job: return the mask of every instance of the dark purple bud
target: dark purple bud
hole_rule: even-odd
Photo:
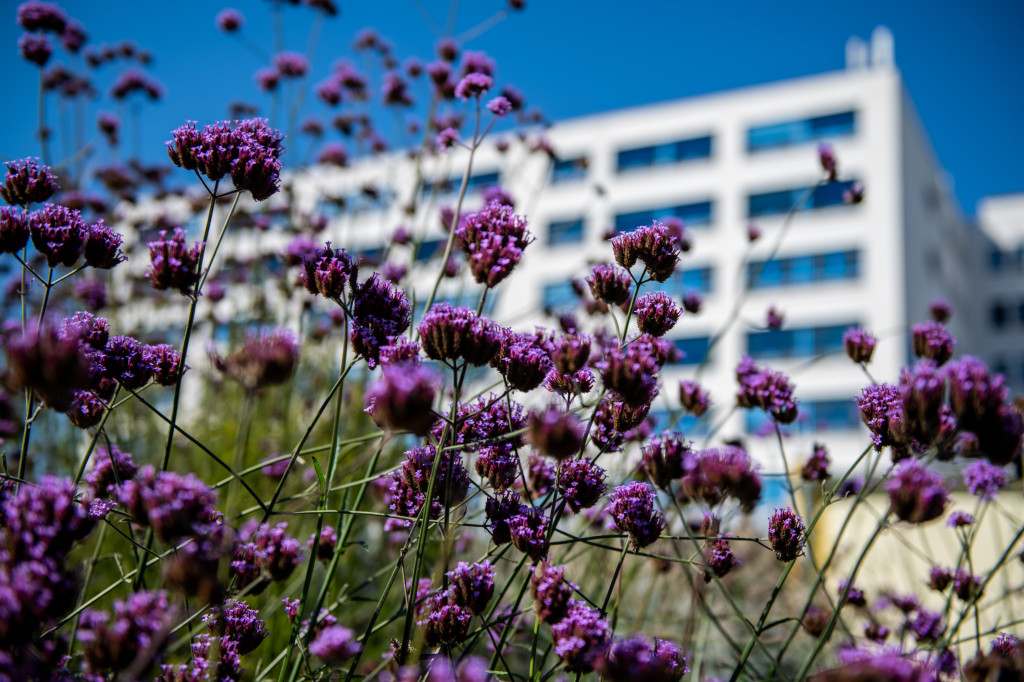
[[[655,291],[639,297],[636,303],[636,313],[638,325],[641,332],[657,337],[661,337],[674,327],[679,318],[681,312],[669,295],[662,291]]]
[[[0,206],[0,253],[16,253],[26,246],[29,236],[29,216],[19,206]]]
[[[948,495],[941,476],[929,470],[917,459],[909,459],[898,463],[891,479],[885,484],[889,494],[892,510],[900,520],[916,524],[923,523],[942,516],[948,501]]]
[[[593,507],[600,499],[606,490],[605,480],[606,474],[605,470],[586,458],[562,462],[559,466],[559,473],[557,478],[558,488],[573,512],[578,513],[583,510]]]
[[[844,333],[843,340],[844,349],[848,357],[855,362],[866,364],[870,362],[877,342],[877,339],[862,327],[851,327]]]
[[[782,562],[789,562],[804,554],[803,549],[805,541],[805,526],[799,515],[790,508],[777,509],[770,519],[768,533],[770,542],[778,560]]]
[[[679,394],[682,407],[698,418],[707,412],[710,404],[710,399],[708,395],[700,384],[691,380],[681,380],[679,386]]]
[[[385,365],[380,379],[367,388],[365,399],[366,410],[378,425],[386,429],[397,431],[408,431],[420,437],[428,434],[437,417],[433,410],[433,403],[436,396],[439,378],[433,369],[407,362],[401,362]]]
[[[549,455],[557,459],[563,459],[575,455],[580,449],[583,443],[583,435],[584,427],[572,413],[565,412],[553,405],[541,412],[531,411],[529,416],[527,438],[541,453]]]
[[[635,481],[628,484],[617,487],[610,497],[611,501],[607,508],[618,529],[629,534],[634,550],[642,549],[657,540],[666,526],[664,514],[655,508],[656,493],[647,483]]]

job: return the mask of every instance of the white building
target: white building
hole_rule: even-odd
[[[1024,200],[995,198],[982,206],[980,217],[990,236],[963,218],[895,65],[891,34],[879,27],[868,46],[854,38],[847,47],[847,70],[564,121],[544,132],[557,158],[528,152],[529,144],[514,144],[503,153],[487,142],[476,152],[463,212],[480,207],[480,189],[498,184],[517,198],[517,212],[527,215],[536,240],[515,272],[488,298],[487,309],[495,320],[521,330],[556,322],[542,312],[576,304],[570,281],[587,275],[591,264],[613,261],[605,236],[610,229],[627,230],[673,214],[683,220],[694,244],[674,277],[660,287],[679,297],[689,290],[702,291],[706,302],[700,315],[685,315],[668,335],[687,356],[663,372],[664,387],[652,410],[662,427],[679,413],[677,381],[697,375],[712,394],[715,410],[695,424],[691,417],[675,423],[697,440],[724,419],[718,437],[741,437],[770,472],[783,470],[776,438],[754,436],[764,424],[761,412],[734,411],[735,367],[744,354],[791,375],[802,412],[785,445],[790,469],[800,466],[816,440],[827,444],[837,465],[854,461],[868,442],[853,399],[871,380],[842,353],[842,335],[849,326],[862,325],[881,339],[868,370],[876,381],[894,381],[910,357],[909,324],[927,319],[930,300],[942,296],[954,305],[951,331],[959,340],[958,352],[973,352],[1007,370],[1014,385],[1024,385],[1024,286],[1018,272],[1024,267]],[[348,169],[316,167],[295,183],[294,203],[309,212],[334,216],[319,238],[395,262],[410,262],[410,248],[388,246],[396,225],[404,224],[423,241],[419,258],[443,250],[445,235],[437,219],[439,205],[454,205],[468,153],[452,153],[426,159],[420,168],[400,154],[355,161]],[[223,253],[281,253],[290,237],[270,232],[225,242]],[[482,288],[467,276],[443,282],[441,296],[475,306]],[[839,162],[839,181],[823,184],[816,145],[822,141],[832,145]],[[413,287],[421,306],[438,265],[436,259],[428,274],[413,275]],[[786,316],[781,331],[765,331],[766,312],[773,305]],[[866,189],[862,203],[844,204],[843,195],[855,181]],[[747,227],[753,222],[763,232],[757,243],[748,244]],[[1003,306],[1001,332],[993,333],[997,302]],[[803,197],[801,208],[784,228],[789,209]],[[737,300],[742,301],[736,321],[729,324]],[[708,346],[725,329],[706,361]],[[412,195],[421,174],[427,181]]]

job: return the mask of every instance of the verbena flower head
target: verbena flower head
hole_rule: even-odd
[[[188,365],[182,366],[181,354],[171,346],[167,344],[159,344],[154,346],[148,346],[145,351],[148,363],[152,369],[154,381],[162,386],[172,386],[176,384],[179,374],[183,375],[189,369]]]
[[[78,261],[84,246],[87,229],[79,211],[52,204],[45,204],[43,207],[29,214],[29,226],[31,239],[36,249],[45,256],[49,267],[60,265],[71,267]]]
[[[667,490],[673,480],[679,479],[690,469],[694,466],[695,454],[692,449],[692,443],[688,441],[680,434],[666,431],[659,436],[654,438],[646,445],[641,450],[642,457],[641,468],[658,488]]]
[[[606,621],[597,610],[580,601],[572,600],[566,616],[551,627],[555,653],[562,659],[567,671],[583,673],[589,672],[593,669],[593,665],[603,654],[612,636],[611,629]]]
[[[838,175],[838,171],[836,159],[834,151],[831,145],[826,143],[819,143],[818,148],[819,160],[828,182],[833,182],[837,180]]]
[[[492,541],[497,545],[505,544],[511,542],[511,535],[507,523],[508,519],[526,509],[518,492],[506,490],[488,498],[485,503],[485,511],[488,529],[491,534]]]
[[[498,353],[490,362],[507,380],[511,389],[523,392],[528,392],[536,388],[543,382],[551,367],[551,361],[544,343],[532,334],[507,333]]]
[[[256,334],[248,333],[245,342],[241,348],[224,357],[214,352],[209,353],[215,369],[235,381],[247,392],[254,392],[273,385],[283,384],[291,377],[298,363],[300,348],[297,340],[291,330],[281,328]]]
[[[229,639],[236,643],[239,655],[244,655],[256,649],[270,634],[265,621],[261,619],[259,611],[249,607],[244,601],[230,600],[222,608],[216,609],[202,618],[211,634]]]
[[[105,612],[88,610],[83,612],[79,625],[78,637],[82,643],[84,655],[90,671],[98,673],[110,670],[121,672],[131,668],[145,671],[149,663],[158,658],[169,639],[174,612],[165,593],[140,591],[133,594],[125,601],[115,601],[112,616]]]
[[[419,334],[424,353],[427,357],[435,360],[448,361],[463,359],[471,364],[479,366],[489,363],[501,347],[501,337],[499,329],[493,322],[486,318],[478,317],[475,312],[467,307],[454,307],[442,302],[434,305],[424,316],[418,328]]]
[[[693,314],[698,314],[702,308],[703,302],[703,297],[699,292],[691,291],[685,294],[682,299],[683,308],[687,312]]]
[[[633,282],[627,270],[612,264],[600,264],[592,267],[590,276],[586,278],[593,296],[597,299],[612,305],[620,305],[626,303],[630,298]]]
[[[492,200],[481,212],[467,214],[460,221],[456,231],[460,246],[466,254],[470,269],[476,281],[488,287],[494,287],[508,276],[521,259],[524,249],[535,240],[527,229],[526,218],[515,214],[512,207]]]
[[[68,21],[66,13],[55,3],[42,2],[38,0],[28,0],[17,7],[17,23],[27,31],[43,31],[58,34],[62,33],[65,29]]]
[[[774,371],[769,368],[759,368],[745,355],[736,371],[739,388],[737,395],[737,406],[744,408],[760,408],[767,412],[780,424],[792,423],[798,416],[797,402],[793,395],[794,387],[787,376],[781,372]]]
[[[76,501],[77,490],[73,480],[44,475],[37,486],[21,485],[16,493],[5,499],[0,507],[3,513],[4,523],[0,531],[4,549],[3,560],[13,568],[23,562],[50,560],[60,563],[67,557],[75,543],[85,538],[94,526],[94,521],[88,515],[88,505]]]
[[[110,269],[127,259],[120,249],[123,241],[123,236],[104,224],[102,220],[87,228],[83,251],[84,259],[87,265],[99,269]]]
[[[880,452],[883,447],[895,445],[896,441],[890,429],[890,420],[902,419],[902,402],[899,388],[885,383],[873,385],[863,389],[860,396],[856,400],[861,413],[862,419],[871,432],[875,450]]]
[[[884,680],[888,682],[936,682],[940,679],[934,665],[925,658],[918,658],[891,648],[871,649],[849,649],[840,649],[838,657],[841,667],[825,671],[815,676],[816,682],[853,682],[857,680]]]
[[[392,480],[390,488],[391,510],[397,515],[405,517],[414,517],[419,513],[425,501],[435,457],[434,447],[424,446],[415,448],[405,453],[406,459],[401,468],[391,475]],[[444,454],[439,465],[429,512],[431,518],[436,518],[441,514],[446,502],[449,506],[457,504],[465,498],[469,485],[469,477],[458,453],[450,451]],[[410,522],[396,518],[394,525],[405,526]]]
[[[630,407],[634,408],[649,404],[658,393],[658,373],[663,363],[662,349],[653,337],[641,337],[623,347],[606,348],[600,360],[594,363],[594,367],[600,371],[605,387],[613,391]]]
[[[324,248],[313,251],[303,258],[301,278],[306,290],[313,295],[319,294],[330,300],[339,301],[344,297],[346,284],[355,289],[358,273],[358,263],[343,249],[333,250],[329,241]]]
[[[453,645],[462,643],[467,637],[472,616],[469,609],[456,603],[453,594],[453,589],[436,593],[428,599],[425,617],[416,622],[424,629],[424,635],[426,646]]]
[[[843,344],[845,352],[850,359],[857,363],[866,364],[870,362],[877,343],[877,339],[862,327],[851,327],[843,334]]]
[[[705,564],[704,577],[705,583],[710,583],[713,575],[719,578],[725,577],[734,568],[740,565],[740,560],[733,554],[728,538],[720,538],[708,540],[703,549],[703,556]]]
[[[951,528],[957,528],[973,524],[975,520],[974,516],[969,512],[962,510],[954,510],[948,517],[946,525]]]
[[[616,262],[626,269],[632,268],[638,260],[645,265],[648,276],[656,282],[665,282],[673,273],[680,257],[676,238],[665,224],[655,220],[652,225],[640,227],[632,232],[620,235],[611,240]]]
[[[766,314],[766,328],[773,330],[778,330],[782,328],[784,321],[784,315],[778,311],[775,306],[770,306]]]
[[[933,321],[912,325],[912,343],[913,351],[917,357],[933,359],[939,367],[951,358],[956,344],[955,340],[944,325]]]
[[[15,253],[26,246],[30,234],[28,214],[18,206],[0,206],[0,253]]]
[[[637,299],[636,308],[636,313],[639,329],[643,333],[658,337],[662,336],[674,327],[679,318],[681,311],[669,295],[662,291],[655,291],[641,296]]]
[[[556,370],[563,374],[572,374],[586,367],[591,351],[591,338],[585,334],[579,333],[572,333],[557,337],[550,348],[550,356]]]
[[[216,182],[229,174],[237,190],[249,191],[255,201],[261,201],[276,193],[279,187],[279,177],[282,167],[279,157],[283,151],[281,133],[268,126],[265,119],[250,119],[242,121],[224,122],[206,126],[199,131],[193,121],[172,131],[172,139],[167,142],[168,154],[174,164],[186,170],[194,170]]]
[[[226,7],[219,12],[215,19],[216,26],[224,33],[233,33],[239,30],[244,25],[244,17],[241,12],[235,9]]]
[[[362,647],[353,631],[337,624],[322,628],[310,643],[309,648],[310,653],[324,661],[329,667],[338,667],[358,654]]]
[[[944,323],[948,321],[952,314],[952,305],[946,300],[938,296],[929,303],[929,311],[933,320],[939,323]]]
[[[97,447],[91,458],[92,467],[85,477],[87,482],[94,497],[111,498],[117,498],[119,487],[134,477],[138,469],[130,453],[121,451],[116,445],[111,444],[110,447]]]
[[[333,527],[329,526],[324,526],[321,530],[320,535],[312,534],[307,542],[307,548],[316,555],[317,560],[328,562],[332,559],[337,542],[337,533]]]
[[[931,642],[938,641],[946,631],[946,626],[943,622],[941,614],[919,606],[913,613],[913,617],[908,617],[903,625],[921,642]]]
[[[370,368],[374,368],[379,360],[380,348],[389,344],[392,338],[401,336],[410,326],[412,314],[411,307],[404,291],[375,273],[352,292],[352,317],[353,323],[350,338],[354,350],[365,357]]]
[[[568,611],[575,586],[564,578],[565,566],[552,566],[547,561],[543,561],[531,568],[531,593],[533,597],[538,617],[541,621],[550,624],[554,624],[562,620]]]
[[[943,592],[949,585],[952,580],[953,573],[950,569],[939,565],[935,565],[930,568],[929,575],[928,587],[933,590],[939,592]]]
[[[900,461],[886,486],[890,499],[892,510],[898,519],[912,523],[923,523],[942,516],[948,501],[948,494],[943,485],[942,477],[926,468],[921,462],[915,459]]]
[[[943,373],[939,371],[936,362],[928,358],[924,358],[901,371],[899,388],[902,405],[902,419],[895,418],[890,414],[889,429],[897,441],[903,443],[914,441],[927,445],[937,440],[941,432],[945,384]]]
[[[547,557],[549,546],[547,534],[547,520],[541,510],[534,508],[523,508],[519,513],[508,518],[506,522],[512,543],[519,551],[525,554],[534,562],[539,562]]]
[[[664,514],[655,508],[656,495],[653,489],[646,483],[635,481],[625,485],[617,487],[610,496],[611,501],[607,509],[618,529],[628,533],[634,549],[638,550],[649,545],[659,538],[666,525]]]
[[[61,188],[56,177],[51,171],[50,167],[41,164],[38,158],[26,158],[5,162],[6,170],[0,190],[0,198],[9,205],[18,205],[24,207],[33,203],[42,203],[46,201]]]
[[[777,509],[770,519],[768,533],[770,542],[778,560],[782,562],[789,562],[804,554],[803,549],[805,541],[805,526],[799,515],[790,508]]]
[[[681,647],[669,641],[637,635],[630,638],[617,640],[606,650],[605,655],[594,661],[594,666],[600,673],[603,679],[613,682],[636,682],[640,680],[654,682],[678,682],[689,670],[686,656]]]
[[[284,522],[275,525],[263,524],[253,521],[244,527],[235,548],[230,566],[233,574],[238,580],[240,590],[249,587],[249,593],[259,594],[272,582],[279,582],[288,579],[302,560],[303,552],[301,542],[287,533],[288,524]]]
[[[422,437],[428,433],[436,420],[433,404],[438,388],[439,378],[433,369],[408,362],[399,362],[384,366],[380,379],[369,386],[365,395],[366,410],[378,425],[387,429],[400,431],[405,430]]]
[[[104,408],[103,402],[89,391],[75,391],[70,406],[65,412],[70,422],[75,426],[82,429],[90,428],[98,424],[102,419]]]
[[[489,75],[477,72],[466,74],[456,86],[454,94],[460,99],[467,100],[475,97],[479,97],[488,91],[493,85],[493,80]]]
[[[1005,378],[1000,374],[991,374],[983,361],[974,356],[966,355],[946,365],[945,372],[949,387],[949,402],[962,428],[969,431],[978,432],[982,431],[1007,398],[1008,390],[1005,384]]]
[[[152,527],[155,536],[162,541],[170,543],[189,536],[202,534],[215,519],[217,493],[193,474],[183,476],[171,471],[157,471],[151,466],[146,466],[137,472],[133,478],[122,483],[119,498],[124,509],[141,525]]]
[[[559,467],[559,473],[557,478],[558,488],[572,511],[576,513],[592,507],[600,500],[606,489],[605,481],[606,477],[606,471],[587,458],[562,462]]]
[[[982,460],[970,463],[963,471],[964,482],[969,492],[982,500],[990,501],[995,499],[999,489],[1007,485],[1007,478],[1005,470],[1001,467],[992,465]]]
[[[801,470],[801,476],[804,481],[823,481],[829,478],[828,468],[830,463],[830,460],[827,449],[823,444],[815,443],[810,456]]]
[[[486,108],[496,116],[500,118],[507,116],[512,110],[512,106],[508,99],[502,96],[499,96],[492,99],[487,103]]]
[[[684,459],[686,472],[680,482],[680,490],[685,498],[698,500],[713,506],[730,497],[737,500],[744,512],[749,513],[761,499],[762,483],[756,466],[747,452],[738,446],[728,445],[721,448],[714,448],[702,451],[689,467]]]
[[[437,136],[435,140],[438,149],[442,151],[446,151],[452,148],[460,141],[460,137],[459,133],[456,129],[449,127],[441,131]]]
[[[549,455],[557,459],[564,459],[577,454],[583,444],[584,426],[573,413],[564,411],[554,405],[550,405],[542,411],[531,411],[528,418],[528,427],[527,438],[541,453]]]
[[[495,571],[489,562],[479,563],[458,562],[456,568],[448,573],[452,598],[455,603],[467,609],[474,615],[481,616],[485,610],[494,592]]]
[[[15,332],[6,338],[4,344],[11,384],[15,387],[33,390],[46,405],[60,411],[68,410],[75,391],[87,388],[91,378],[89,358],[79,349],[83,339],[78,333],[66,334],[47,319],[39,325],[30,322],[24,334]]]
[[[146,274],[154,288],[158,290],[177,289],[182,295],[191,296],[193,287],[199,280],[199,263],[206,242],[195,242],[191,247],[187,244],[185,231],[175,227],[169,239],[166,231],[161,231],[157,240],[148,243],[151,261],[151,265]]]
[[[99,357],[104,377],[115,380],[127,389],[136,390],[148,383],[153,374],[154,368],[146,345],[128,336],[114,336],[109,338],[106,347]]]
[[[679,394],[681,406],[696,417],[700,417],[707,412],[710,405],[710,396],[698,382],[690,380],[681,380],[679,384]]]

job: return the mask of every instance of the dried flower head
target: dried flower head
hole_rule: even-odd
[[[0,190],[0,196],[6,204],[25,207],[33,203],[42,203],[46,201],[56,192],[60,189],[56,176],[52,173],[50,167],[43,165],[38,158],[24,158],[4,163],[6,170]]]
[[[211,350],[210,357],[215,369],[235,381],[247,392],[254,392],[272,385],[283,384],[289,379],[298,363],[299,355],[299,345],[294,335],[290,330],[282,328],[277,330],[264,331],[258,334],[248,333],[244,345],[234,352],[223,357]]]
[[[649,545],[659,538],[666,525],[664,514],[655,508],[656,493],[647,483],[635,481],[616,488],[610,497],[611,501],[607,509],[618,529],[628,533],[634,549],[638,550]]]
[[[803,549],[805,541],[805,526],[799,515],[790,508],[776,509],[769,522],[769,539],[779,561],[784,562],[789,562],[804,554]]]

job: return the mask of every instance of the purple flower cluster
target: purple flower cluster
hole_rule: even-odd
[[[890,499],[892,511],[901,520],[911,523],[923,523],[939,517],[943,514],[948,500],[948,494],[943,485],[943,480],[941,476],[929,470],[919,461],[915,459],[900,461],[886,486]]]
[[[535,240],[527,229],[526,219],[515,214],[513,207],[493,200],[480,212],[468,214],[461,219],[455,231],[476,281],[488,287],[494,287],[508,276],[521,259],[525,248]]]
[[[1005,403],[1008,392],[1002,374],[991,375],[984,363],[972,356],[964,356],[958,360],[949,362],[945,368],[949,386],[949,403],[961,430],[976,435],[978,453],[996,465],[1005,465],[1014,460],[1020,454],[1024,426],[1019,412]]]
[[[956,344],[955,340],[944,325],[938,322],[930,321],[912,326],[912,345],[914,354],[918,357],[932,359],[939,367],[947,362],[952,356]]]
[[[392,338],[400,337],[410,326],[412,314],[411,307],[404,291],[375,273],[352,292],[352,326],[350,337],[353,349],[366,358],[368,366],[372,369],[377,365],[381,348],[390,344]]]
[[[299,344],[291,330],[281,328],[256,334],[249,333],[242,347],[229,355],[223,357],[211,350],[210,357],[215,369],[235,381],[247,392],[255,392],[268,386],[283,384],[290,378],[297,365],[299,357]]]
[[[823,481],[829,478],[828,468],[830,463],[830,459],[826,447],[816,442],[813,447],[812,453],[804,465],[801,470],[801,478],[805,481]]]
[[[404,517],[417,517],[427,496],[435,455],[434,447],[422,446],[406,452],[406,459],[401,468],[390,476],[392,480],[389,490],[391,500],[390,507],[395,514]],[[437,477],[433,487],[430,514],[431,518],[438,518],[447,502],[448,507],[461,502],[468,492],[469,478],[458,454],[453,452],[446,452],[438,464]],[[411,523],[404,519],[389,519],[391,527],[408,527]]]
[[[494,592],[495,571],[492,565],[486,562],[470,564],[466,562],[459,562],[455,568],[447,574],[449,580],[452,600],[459,606],[467,609],[474,615],[478,616],[482,615]]]
[[[649,335],[643,335],[624,347],[614,346],[605,348],[600,360],[594,363],[594,367],[600,372],[605,386],[629,407],[634,408],[644,405],[648,406],[658,392],[658,373],[668,356],[670,344]]]
[[[666,490],[670,487],[672,481],[682,478],[686,472],[694,467],[693,459],[695,455],[692,449],[692,443],[677,433],[664,432],[660,436],[653,438],[641,449],[642,457],[641,468],[657,487]]]
[[[841,667],[825,671],[815,676],[816,682],[853,682],[857,680],[885,680],[889,682],[938,682],[939,676],[932,663],[925,659],[918,660],[910,655],[894,649],[885,648],[876,650],[846,648],[840,650],[838,656]]]
[[[790,508],[777,509],[769,521],[768,533],[770,542],[778,560],[782,562],[789,562],[804,554],[803,549],[805,542],[805,526],[799,515]]]
[[[703,556],[705,563],[704,579],[705,583],[710,583],[712,579],[712,574],[720,578],[724,577],[741,563],[732,551],[729,540],[722,537],[707,540],[703,549]]]
[[[159,540],[171,543],[186,537],[203,534],[215,518],[216,492],[191,473],[185,476],[169,471],[157,471],[151,466],[146,466],[137,472],[133,478],[122,483],[120,498],[123,508],[141,525],[151,527]]]
[[[738,446],[728,445],[721,448],[704,450],[691,459],[684,458],[685,473],[680,482],[680,491],[684,499],[698,500],[713,506],[730,497],[737,500],[744,512],[750,513],[761,498],[762,483],[756,467],[747,452]]]
[[[211,634],[233,641],[236,645],[238,655],[244,655],[256,649],[270,634],[266,624],[260,617],[259,611],[250,607],[244,602],[233,600],[203,617],[203,621],[207,626]]]
[[[287,534],[287,523],[283,522],[275,525],[261,524],[253,521],[243,528],[233,552],[232,560],[230,564],[232,574],[237,578],[239,589],[248,588],[249,594],[258,594],[265,590],[271,583],[286,580],[302,561],[302,546],[298,540]]]
[[[656,492],[646,483],[635,481],[616,488],[610,496],[611,501],[607,509],[618,529],[628,533],[634,550],[638,550],[651,544],[659,538],[666,525],[664,513],[655,508]]]
[[[98,447],[91,458],[92,467],[85,477],[93,496],[100,498],[118,498],[118,490],[120,486],[134,477],[138,469],[130,453],[121,451],[116,445],[112,444],[108,447]]]
[[[695,381],[689,380],[681,380],[679,384],[679,392],[680,402],[683,408],[698,418],[705,414],[709,408],[710,404],[710,397],[700,384]]]
[[[595,505],[604,493],[606,489],[605,481],[606,471],[589,459],[581,458],[560,463],[557,481],[559,490],[574,513],[578,513]]]
[[[635,636],[630,638],[617,640],[607,650],[604,656],[594,661],[594,666],[600,673],[603,679],[613,682],[635,682],[639,680],[654,682],[678,682],[689,670],[686,656],[681,647],[672,642],[655,638],[651,640],[643,636]]]
[[[510,535],[512,544],[521,552],[525,554],[534,562],[538,562],[548,557],[549,541],[547,534],[548,524],[543,512],[536,508],[521,507],[518,513],[510,517],[505,521]]]
[[[503,375],[512,389],[523,392],[528,392],[538,387],[545,379],[552,367],[545,341],[534,334],[522,334],[506,332],[499,351],[491,361],[491,365]]]
[[[657,337],[661,337],[674,327],[679,318],[681,311],[669,295],[662,291],[655,291],[639,297],[636,304],[636,313],[638,325],[641,332]]]
[[[279,187],[279,177],[282,167],[279,157],[283,151],[281,133],[267,125],[265,119],[249,119],[244,121],[220,122],[197,130],[196,123],[192,121],[172,131],[172,139],[167,142],[168,154],[174,164],[186,170],[193,170],[216,182],[229,174],[237,190],[249,191],[255,201],[262,201],[276,193]]]
[[[61,188],[55,176],[49,167],[44,165],[36,158],[25,158],[4,163],[6,170],[0,190],[0,196],[6,204],[25,207],[33,203],[43,203]]]
[[[877,342],[877,338],[868,332],[862,327],[851,327],[843,334],[843,344],[845,352],[850,359],[857,363],[866,364],[870,362]]]
[[[47,265],[52,268],[60,265],[71,267],[77,262],[82,253],[90,229],[82,218],[79,211],[53,204],[44,204],[43,207],[29,214],[28,219],[31,239],[37,251],[46,257]]]
[[[568,612],[574,590],[578,589],[575,585],[564,578],[565,566],[552,566],[546,561],[542,561],[531,569],[531,593],[534,600],[538,618],[543,622],[550,624],[555,624],[562,620]]]
[[[679,258],[679,250],[676,236],[668,226],[656,220],[651,225],[639,227],[635,231],[614,237],[611,241],[616,262],[627,270],[632,268],[638,260],[644,264],[647,275],[656,282],[664,282],[673,274]]]
[[[611,629],[606,621],[597,610],[577,600],[571,600],[567,615],[551,627],[555,653],[562,659],[568,672],[586,673],[592,670],[595,662],[602,656],[612,637]]]
[[[12,387],[34,390],[37,396],[48,406],[60,411],[66,411],[71,406],[75,391],[87,388],[91,380],[90,359],[80,351],[81,337],[76,334],[65,334],[59,327],[44,319],[41,325],[30,324],[24,334],[15,333],[7,337],[4,343]]]
[[[205,246],[205,242],[195,242],[191,247],[187,244],[185,231],[175,227],[169,239],[166,231],[160,231],[158,239],[148,243],[151,261],[151,265],[146,274],[152,286],[157,290],[176,289],[183,295],[190,296],[200,277],[199,266]]]
[[[541,412],[531,411],[528,416],[527,439],[542,453],[560,460],[571,457],[579,452],[583,444],[584,426],[573,413],[564,411],[552,404]]]
[[[78,636],[82,643],[86,662],[92,672],[99,673],[111,670],[119,672],[131,669],[138,671],[145,671],[153,661],[157,660],[169,638],[174,614],[165,592],[142,592],[133,593],[126,601],[115,601],[112,615],[105,612],[88,610],[82,613]]]
[[[485,511],[488,529],[491,533],[492,541],[497,545],[505,544],[511,542],[511,534],[507,523],[510,518],[518,514],[526,508],[518,492],[507,490],[487,498],[485,505]]]
[[[884,383],[875,384],[863,389],[860,396],[856,400],[860,410],[862,419],[872,434],[872,438],[876,451],[880,451],[883,447],[897,444],[895,438],[890,429],[890,415],[902,415],[901,393],[897,387]]]
[[[501,346],[502,335],[499,327],[487,318],[480,317],[468,307],[455,307],[443,302],[434,305],[424,316],[418,328],[419,334],[424,353],[428,358],[447,362],[461,360],[477,366],[488,364],[498,352]]]
[[[302,282],[308,292],[314,295],[319,294],[330,300],[341,301],[344,296],[346,284],[355,292],[358,274],[358,264],[344,249],[334,250],[328,241],[325,247],[308,253],[302,260],[303,269],[301,275]]]
[[[994,500],[999,490],[1007,484],[1007,477],[1004,469],[990,464],[982,460],[971,463],[963,471],[964,482],[969,492],[983,500]]]
[[[410,362],[389,363],[383,368],[381,378],[369,386],[365,396],[366,410],[378,425],[386,429],[410,432],[421,437],[429,433],[436,420],[433,404],[438,388],[439,378],[433,369]]]
[[[739,386],[737,397],[737,406],[744,408],[760,408],[767,412],[780,424],[787,424],[795,421],[798,415],[797,401],[793,396],[794,387],[786,375],[767,368],[759,368],[749,357],[744,356],[736,370],[736,375]]]
[[[338,667],[355,656],[362,648],[352,630],[336,624],[327,626],[321,629],[310,643],[309,648],[310,653],[319,658],[332,667]]]
[[[592,266],[590,275],[586,279],[594,298],[612,305],[621,305],[626,303],[630,298],[633,282],[628,271],[618,266],[610,264],[600,264]]]

